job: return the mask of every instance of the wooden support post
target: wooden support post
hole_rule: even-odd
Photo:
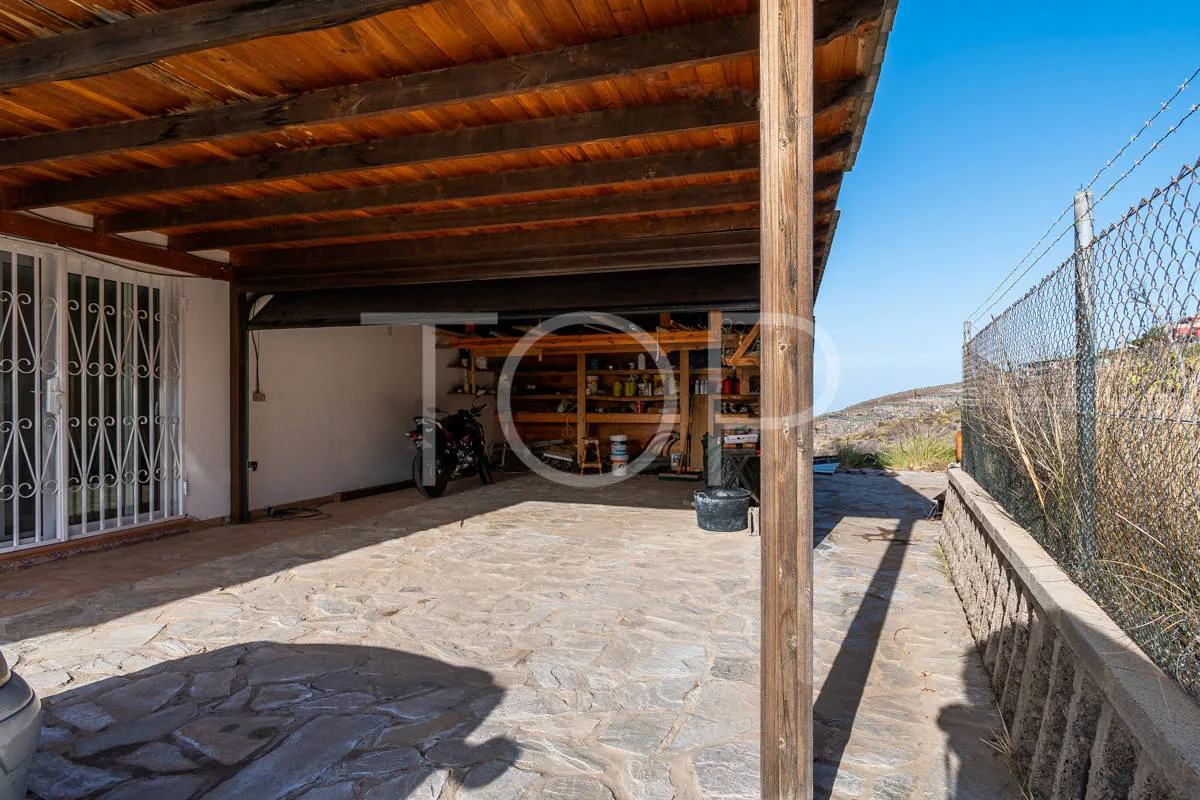
[[[681,464],[684,469],[690,468],[691,454],[689,445],[690,427],[690,350],[681,350],[680,355],[680,373],[678,383],[678,410],[680,422],[679,447],[681,455]]]
[[[813,290],[813,140],[814,0],[763,0],[760,9],[760,124],[761,160],[762,452],[762,689],[761,768],[763,798],[812,798],[812,522],[811,416],[813,347],[811,329]]]
[[[586,356],[585,352],[578,352],[576,359],[576,386],[577,396],[576,429],[577,462],[582,465],[585,459],[584,440],[587,434],[586,411]]]
[[[249,356],[249,336],[248,325],[251,302],[251,296],[231,286],[229,316],[230,370],[230,399],[229,414],[230,436],[230,520],[235,523],[250,522],[248,476],[249,442]]]

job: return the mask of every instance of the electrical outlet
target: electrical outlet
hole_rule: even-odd
[[[266,393],[259,391],[253,392],[253,402],[266,402]]]

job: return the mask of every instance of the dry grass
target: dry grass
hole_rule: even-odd
[[[910,471],[943,471],[956,460],[956,449],[954,439],[924,434],[914,434],[886,447],[879,453],[878,460],[880,465],[886,469]]]
[[[840,466],[844,468],[857,469],[878,467],[876,453],[868,450],[859,445],[853,444],[840,444],[837,450],[837,454]]]
[[[1078,451],[1074,361],[1069,359],[1004,369],[981,361],[975,368],[975,411],[968,424],[975,454],[972,472],[1160,666],[1173,674],[1194,697],[1200,694],[1200,504],[1200,347],[1152,339],[1100,355],[1096,369],[1094,561],[1088,556],[1081,533],[1081,461]]]

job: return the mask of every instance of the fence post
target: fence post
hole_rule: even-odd
[[[971,433],[969,429],[971,419],[971,415],[974,410],[973,399],[974,384],[971,370],[970,347],[972,329],[971,320],[963,322],[962,368],[963,382],[963,391],[960,403],[960,430],[962,438],[962,451],[960,467],[969,473],[973,475],[974,460],[970,460],[971,448]]]
[[[1077,535],[1085,565],[1093,566],[1097,553],[1095,514],[1096,424],[1096,402],[1094,310],[1094,282],[1093,245],[1094,238],[1093,195],[1092,191],[1081,191],[1074,196],[1075,238],[1075,283],[1077,460],[1079,471],[1079,506],[1077,520]]]

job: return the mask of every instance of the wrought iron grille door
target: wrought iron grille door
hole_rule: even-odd
[[[182,497],[179,396],[179,286],[176,278],[143,273],[60,251],[31,249],[0,239],[0,392],[3,404],[0,439],[0,551],[30,547],[180,516]]]

